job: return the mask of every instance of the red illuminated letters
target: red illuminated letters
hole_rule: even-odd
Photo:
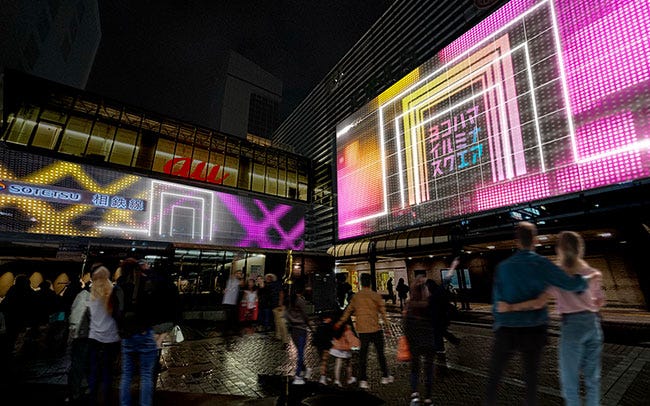
[[[163,172],[168,174],[186,178],[188,177],[192,179],[218,184],[222,184],[225,179],[229,176],[229,173],[222,172],[222,176],[217,179],[217,175],[221,167],[216,163],[209,172],[206,177],[202,176],[207,163],[202,161],[192,171],[192,159],[188,157],[182,157],[180,158],[174,158],[167,161],[163,168]],[[174,169],[177,163],[182,163],[181,167],[177,169]]]

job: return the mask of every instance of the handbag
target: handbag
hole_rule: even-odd
[[[180,343],[184,341],[184,336],[180,327],[181,326],[175,325],[172,329],[170,334],[172,342],[175,343]]]
[[[409,347],[408,341],[405,335],[401,335],[398,340],[397,353],[397,361],[402,362],[407,362],[411,360],[411,353]]]

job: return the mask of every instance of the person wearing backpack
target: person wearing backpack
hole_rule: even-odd
[[[115,284],[116,315],[121,339],[121,378],[119,392],[121,406],[131,406],[131,395],[130,388],[133,377],[136,373],[140,376],[139,391],[139,406],[152,406],[154,388],[153,383],[154,369],[158,354],[158,350],[153,329],[155,317],[157,312],[155,300],[155,283],[150,279],[148,263],[131,258],[127,258],[121,265],[122,274]]]

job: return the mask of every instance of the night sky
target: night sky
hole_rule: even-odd
[[[281,107],[281,120],[291,112],[363,35],[391,4],[393,0],[325,0],[238,0],[234,1],[214,0],[99,0],[102,28],[102,39],[87,86],[87,90],[154,111],[169,114],[180,104],[185,105],[200,102],[201,97],[183,90],[196,88],[202,80],[210,80],[210,71],[224,54],[219,51],[230,47],[283,81],[283,103]]]

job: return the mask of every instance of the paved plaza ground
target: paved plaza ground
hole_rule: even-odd
[[[363,391],[354,386],[339,389],[317,384],[318,374],[303,386],[290,385],[296,357],[294,346],[286,348],[270,334],[252,333],[234,337],[223,337],[218,323],[190,321],[183,327],[187,340],[179,344],[166,346],[163,355],[165,370],[160,374],[156,394],[156,404],[229,405],[407,405],[410,392],[408,385],[409,364],[396,362],[396,342],[401,333],[401,316],[396,312],[391,314],[390,332],[387,336],[386,350],[394,383],[382,386],[374,349],[370,350],[368,370],[370,389]],[[606,337],[613,337],[604,345],[602,379],[602,405],[647,405],[650,385],[650,345],[642,335],[647,334],[648,314],[644,312],[610,311],[605,318]],[[485,389],[492,337],[489,309],[486,305],[473,305],[473,310],[450,328],[462,341],[457,347],[447,343],[448,370],[445,375],[438,369],[434,386],[434,403],[441,405],[479,405]],[[14,404],[63,404],[68,355],[60,357],[26,358],[11,375],[11,386],[5,380],[3,394],[13,393],[22,399]],[[553,322],[551,335],[540,370],[539,398],[542,405],[563,405],[559,390],[557,366],[557,323]],[[499,390],[499,403],[505,405],[519,405],[524,392],[520,360],[514,357]],[[308,366],[317,367],[318,361],[315,348],[308,345],[306,355]],[[1,404],[13,404],[5,396]]]

